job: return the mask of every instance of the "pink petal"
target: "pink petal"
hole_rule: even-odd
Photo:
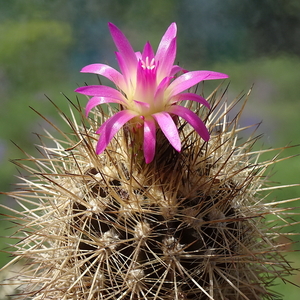
[[[167,86],[168,88],[169,83],[172,78],[170,77],[165,77],[160,83],[157,88],[155,92],[154,98],[154,102],[156,102],[162,99],[163,99],[164,91],[165,93]]]
[[[89,85],[91,86],[86,86],[80,87],[75,90],[75,92],[85,95],[91,96],[108,97],[122,101],[125,101],[126,103],[126,98],[117,90],[113,88],[107,86],[97,85]]]
[[[128,110],[124,110],[119,112],[114,115],[104,123],[102,125],[97,131],[96,133],[100,134],[100,137],[96,147],[96,152],[97,154],[101,154],[105,149],[112,139],[113,137],[120,129],[124,124],[137,115],[136,113]]]
[[[176,38],[172,39],[174,40],[171,40],[169,47],[165,49],[164,57],[163,55],[160,59],[156,58],[159,64],[158,67],[157,76],[159,81],[163,78],[170,75],[174,62],[176,55]]]
[[[145,63],[147,56],[149,60],[149,63],[154,57],[154,52],[150,43],[148,42],[147,42],[144,47],[142,54],[142,59]]]
[[[133,100],[136,105],[142,110],[148,109],[150,108],[150,104],[145,102],[134,100]]]
[[[155,58],[157,60],[155,61],[160,61],[164,59],[166,51],[167,51],[173,39],[176,37],[177,29],[176,23],[172,23],[167,30],[163,36],[158,47]]]
[[[92,73],[101,75],[107,78],[113,82],[114,84],[122,89],[123,89],[125,85],[125,81],[124,80],[123,75],[113,68],[107,65],[103,64],[92,64],[84,67],[81,71],[81,72],[86,73]]]
[[[155,122],[153,118],[146,118],[144,121],[144,139],[143,148],[144,152],[145,160],[147,164],[151,162],[153,160],[155,152],[156,140],[156,127]]]
[[[142,53],[139,51],[135,52],[135,53],[137,60],[137,61],[142,60]]]
[[[116,103],[123,104],[124,106],[124,102],[114,98],[108,97],[92,97],[88,102],[85,109],[86,115],[87,116],[92,108],[93,108],[98,105],[100,105],[106,103]]]
[[[181,67],[177,65],[173,65],[169,75],[172,76],[173,76],[179,72],[182,71],[188,72]]]
[[[210,108],[210,105],[205,98],[204,98],[199,95],[192,93],[182,93],[177,95],[172,98],[170,103],[175,103],[179,101],[189,100],[191,101],[195,101],[201,104],[202,104],[207,107]]]
[[[182,75],[177,78],[169,85],[168,90],[170,93],[170,97],[178,94],[183,91],[188,89],[201,81],[205,80],[209,80],[220,79],[228,78],[228,75],[221,73],[210,71],[192,71]]]
[[[116,52],[116,57],[121,71],[124,77],[124,79],[128,87],[128,83],[129,85],[131,80],[130,81],[131,75],[134,79],[136,72],[131,72],[129,71],[127,63],[125,59],[119,54],[121,53]]]
[[[153,117],[157,122],[166,137],[169,141],[172,146],[179,152],[181,151],[181,143],[179,135],[178,130],[171,116],[166,112],[160,112],[152,115]]]
[[[199,116],[185,107],[176,105],[172,105],[174,106],[169,107],[168,112],[179,116],[186,120],[196,131],[206,142],[210,139],[210,135],[208,131],[208,130],[203,122],[199,117]]]
[[[130,72],[136,67],[137,61],[135,53],[131,45],[125,36],[122,32],[118,27],[111,23],[109,23],[108,25],[111,33],[111,35],[117,48],[121,55],[128,65],[129,66],[129,70]]]
[[[153,94],[156,88],[157,83],[156,82],[156,74],[155,69],[149,69],[147,68],[145,69],[142,63],[142,61],[139,61],[137,68],[137,72],[136,81],[137,82],[135,94],[137,98],[138,97],[146,98],[150,95],[149,94],[153,96]]]

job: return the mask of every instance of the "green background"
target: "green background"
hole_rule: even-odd
[[[108,31],[107,23],[111,22],[117,25],[127,36],[136,50],[141,50],[148,39],[156,49],[161,37],[170,23],[176,21],[178,28],[178,51],[177,60],[181,66],[189,70],[207,69],[226,73],[230,76],[229,99],[234,98],[241,93],[246,93],[254,83],[253,91],[240,124],[247,125],[262,122],[258,130],[258,134],[263,134],[259,147],[268,148],[299,144],[300,113],[300,2],[296,0],[233,0],[229,1],[219,0],[156,0],[148,1],[94,0],[52,1],[40,0],[0,0],[0,179],[0,191],[9,191],[14,189],[13,184],[18,181],[16,167],[8,160],[22,157],[22,153],[15,146],[11,140],[31,154],[38,155],[34,145],[39,142],[34,132],[42,133],[42,127],[52,130],[30,107],[34,108],[56,124],[62,126],[62,120],[58,118],[54,106],[46,99],[45,94],[64,110],[67,111],[68,104],[61,91],[74,101],[76,96],[73,90],[87,82],[91,83],[94,78],[90,75],[79,73],[80,69],[87,64],[98,62],[106,63],[116,67],[114,52],[115,48]],[[275,165],[273,180],[285,184],[299,182],[300,161],[299,156]],[[276,289],[284,294],[284,299],[299,300],[299,290],[291,285],[281,283]],[[278,191],[271,196],[278,199],[299,198],[300,187],[294,187]],[[12,232],[10,225],[3,220],[1,224],[0,235],[5,236]],[[299,254],[295,252],[288,256],[288,259],[295,262],[294,266],[300,267]],[[14,207],[14,202],[1,194],[0,203]],[[299,148],[295,147],[286,151],[286,155],[295,155],[299,153]],[[6,253],[0,256],[0,266],[10,259]],[[289,278],[300,285],[300,275]],[[4,248],[8,240],[3,237],[0,247]],[[293,232],[300,233],[300,225],[293,227]],[[85,105],[84,98],[80,96],[81,104]],[[300,249],[296,243],[294,249]]]

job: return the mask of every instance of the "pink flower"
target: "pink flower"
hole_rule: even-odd
[[[202,121],[196,114],[185,107],[176,104],[184,99],[198,102],[209,108],[209,103],[202,97],[193,93],[183,92],[201,81],[228,78],[226,74],[209,71],[195,71],[187,72],[175,78],[174,75],[183,69],[174,64],[176,53],[176,36],[177,28],[175,23],[171,24],[163,36],[155,54],[149,42],[146,43],[142,53],[134,51],[130,43],[121,31],[113,24],[109,23],[109,27],[112,37],[117,48],[116,56],[121,73],[108,65],[102,64],[92,64],[83,68],[81,72],[100,74],[109,79],[116,85],[117,89],[101,85],[80,87],[74,91],[92,97],[88,102],[86,108],[87,115],[94,106],[106,103],[120,103],[124,109],[118,112],[103,123],[96,133],[100,135],[96,150],[96,154],[101,154],[118,131],[128,122],[138,121],[138,126],[143,128],[143,150],[146,163],[150,163],[154,159],[156,142],[156,129],[160,128],[170,143],[177,151],[181,151],[181,143],[177,127],[174,121],[174,115],[181,117],[189,123],[206,142],[211,138],[206,127]]]

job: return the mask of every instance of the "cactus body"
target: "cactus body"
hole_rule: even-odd
[[[253,145],[257,139],[252,136],[240,143],[237,137],[245,128],[237,128],[242,108],[230,122],[228,115],[238,101],[229,104],[215,91],[209,98],[212,108],[206,117],[198,108],[198,113],[211,131],[211,141],[205,142],[185,123],[179,124],[183,145],[181,153],[177,153],[165,140],[164,136],[158,133],[157,152],[155,159],[151,164],[144,164],[140,155],[132,151],[132,138],[126,130],[119,132],[103,154],[98,156],[94,152],[96,138],[94,131],[108,116],[102,111],[96,112],[94,116],[81,124],[75,118],[71,119],[62,114],[72,131],[69,135],[61,132],[63,139],[47,134],[55,146],[40,145],[42,157],[36,158],[31,156],[14,162],[28,172],[30,176],[24,176],[18,190],[8,194],[17,200],[23,209],[11,218],[20,224],[16,237],[22,235],[13,252],[16,261],[23,263],[20,273],[13,279],[20,285],[14,299],[45,299],[107,300],[111,299],[146,300],[204,300],[275,299],[276,295],[269,290],[276,277],[284,278],[292,269],[282,255],[276,239],[283,234],[278,227],[272,227],[283,217],[287,223],[286,209],[277,207],[277,202],[266,203],[262,194],[267,179],[265,170],[276,161],[276,155],[268,161],[259,162],[259,155],[265,151],[253,151]]]

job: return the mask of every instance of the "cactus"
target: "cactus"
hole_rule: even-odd
[[[182,146],[180,154],[169,144],[162,132],[157,132],[156,154],[153,161],[147,165],[132,149],[133,136],[126,126],[116,134],[103,153],[97,156],[94,149],[97,142],[96,129],[114,113],[115,106],[110,106],[108,111],[96,110],[86,119],[79,104],[71,104],[71,117],[57,109],[72,131],[66,134],[49,121],[62,137],[48,133],[40,138],[40,158],[25,153],[27,157],[13,162],[29,174],[22,176],[17,190],[7,193],[19,203],[21,211],[8,208],[14,213],[9,218],[19,226],[14,237],[19,240],[14,246],[12,263],[22,263],[22,267],[12,281],[19,284],[14,299],[48,300],[52,299],[101,300],[118,299],[169,300],[201,300],[276,299],[276,293],[272,292],[273,281],[277,278],[284,278],[294,270],[282,255],[286,248],[277,239],[285,234],[282,229],[289,226],[289,208],[278,206],[286,201],[267,200],[265,192],[278,187],[267,187],[269,180],[267,169],[278,161],[278,150],[253,150],[258,137],[254,133],[244,141],[237,138],[249,127],[238,128],[244,104],[232,119],[228,117],[240,101],[239,97],[230,103],[225,98],[226,92],[219,87],[208,98],[211,108],[208,112],[197,103],[190,107],[201,117],[212,136],[208,142],[202,140],[192,127],[182,120],[177,120]],[[261,154],[276,151],[270,160],[260,161]],[[78,122],[77,114],[83,116]]]

